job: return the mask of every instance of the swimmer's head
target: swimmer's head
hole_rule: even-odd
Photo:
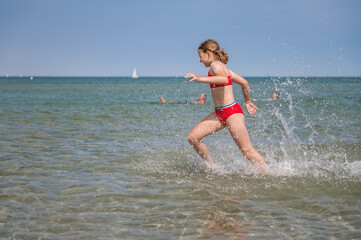
[[[207,97],[206,94],[200,94],[199,99],[206,100]]]
[[[273,95],[273,100],[278,100],[280,96],[280,93],[279,92],[275,92]]]

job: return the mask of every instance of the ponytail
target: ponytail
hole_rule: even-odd
[[[215,55],[219,58],[219,60],[225,64],[227,64],[227,63],[229,59],[228,54],[223,50],[225,49],[220,49],[222,50],[216,50],[214,51]]]

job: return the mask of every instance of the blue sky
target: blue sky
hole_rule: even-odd
[[[24,0],[0,0],[0,76],[8,75],[41,76],[129,76],[135,66],[139,76],[182,76],[189,72],[204,75],[207,71],[199,61],[197,50],[200,43],[209,38],[216,39],[230,56],[229,68],[243,76],[361,76],[361,0],[272,0],[149,0]]]

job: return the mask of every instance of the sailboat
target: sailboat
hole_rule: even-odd
[[[138,75],[136,73],[136,68],[133,69],[132,78],[138,78]]]

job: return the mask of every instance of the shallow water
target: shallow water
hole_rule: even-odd
[[[356,239],[361,236],[361,169],[360,146],[361,78],[248,78],[254,98],[270,98],[275,89],[281,93],[280,101],[254,103],[261,109],[255,116],[246,115],[246,124],[254,146],[267,160],[266,176],[259,175],[240,153],[226,129],[206,138],[206,142],[216,163],[216,168],[211,171],[198,171],[195,166],[201,161],[187,141],[187,133],[214,109],[210,101],[204,106],[183,104],[159,104],[160,95],[169,100],[196,99],[201,92],[211,95],[207,84],[190,83],[180,78],[141,78],[134,80],[127,78],[35,78],[31,81],[27,78],[0,78],[0,204],[0,238],[25,239],[240,239]],[[235,85],[234,90],[238,102],[242,102],[240,87]]]

